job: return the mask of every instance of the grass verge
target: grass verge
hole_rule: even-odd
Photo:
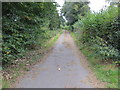
[[[81,52],[86,56],[88,61],[89,61],[91,69],[94,71],[98,79],[104,82],[107,82],[106,88],[118,88],[118,67],[115,66],[115,64],[112,64],[108,63],[110,64],[106,64],[102,62],[101,63],[100,57],[97,57],[93,50],[90,50],[92,49],[88,46],[81,43],[81,37],[80,33],[73,33],[72,31],[71,35],[74,39]]]
[[[37,50],[28,51],[25,56],[25,57],[15,60],[15,62],[13,62],[13,65],[9,65],[5,67],[2,73],[3,73],[2,86],[2,88],[9,88],[13,87],[14,83],[15,83],[17,78],[22,75],[23,75],[32,68],[30,67],[32,66],[42,59],[44,55],[50,51],[52,47],[55,43],[59,37],[62,33],[62,31],[60,31],[60,32],[50,39],[46,41],[42,47],[43,48],[41,48]]]

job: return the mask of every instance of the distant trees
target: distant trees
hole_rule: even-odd
[[[81,19],[84,15],[85,17],[86,12],[88,12],[90,8],[88,7],[88,3],[90,2],[84,2],[80,1],[82,2],[65,2],[65,4],[64,4],[62,9],[61,12],[64,17],[65,15],[66,20],[68,21],[68,25],[72,26],[74,23],[78,21],[78,19]],[[71,28],[72,28],[72,27],[71,26]]]

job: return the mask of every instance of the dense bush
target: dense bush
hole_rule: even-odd
[[[86,16],[87,17],[85,17],[74,24],[74,28],[77,29],[81,30],[82,32],[82,39],[83,43],[87,45],[93,47],[91,48],[95,50],[97,55],[101,57],[102,57],[103,60],[107,59],[110,60],[119,61],[120,59],[120,40],[119,42],[120,36],[120,32],[119,27],[118,27],[120,23],[119,24],[118,13],[118,7],[110,6],[109,8],[98,13],[93,13],[89,12]]]
[[[3,48],[2,52],[3,58],[3,64],[5,64],[12,61],[13,60],[19,57],[22,57],[24,54],[26,50],[37,49],[37,47],[41,47],[43,43],[44,42],[48,39],[49,39],[55,35],[53,29],[55,30],[55,29],[59,28],[59,16],[56,9],[56,3],[50,2],[33,3],[23,2],[16,3],[12,2],[5,2],[7,3],[2,3],[2,21],[3,27],[2,25],[3,44]],[[40,39],[39,41],[38,43],[38,39]],[[45,27],[46,29],[42,28]],[[50,31],[51,28],[51,33]]]

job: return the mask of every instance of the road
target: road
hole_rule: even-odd
[[[74,43],[74,41],[68,32],[64,32],[59,38],[53,48],[51,52],[45,58],[42,62],[35,65],[34,66],[22,79],[20,79],[16,85],[16,88],[88,88],[99,87],[100,84],[99,83],[97,80],[92,79],[92,77],[88,78],[91,74],[89,70],[85,67],[83,67],[87,64],[81,59],[83,59],[78,52],[78,49]],[[98,84],[95,84],[96,83]]]

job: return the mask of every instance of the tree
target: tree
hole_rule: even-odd
[[[65,4],[64,4],[62,9],[61,12],[64,17],[65,15],[66,20],[67,20],[69,25],[73,25],[77,20],[78,22],[78,18],[81,18],[86,15],[84,14],[91,9],[88,7],[88,3],[90,2],[84,2],[80,1],[82,2],[65,2]]]

